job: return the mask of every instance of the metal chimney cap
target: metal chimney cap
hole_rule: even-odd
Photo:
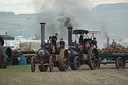
[[[67,29],[73,29],[73,27],[67,27]]]
[[[47,23],[44,22],[39,23],[42,25],[43,23],[45,25]]]

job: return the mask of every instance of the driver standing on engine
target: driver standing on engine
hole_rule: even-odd
[[[55,36],[50,36],[49,39],[54,46],[56,46],[57,36],[58,38],[58,33],[55,33]]]
[[[91,44],[97,48],[97,44],[96,37],[94,37],[91,43],[93,43]]]
[[[49,39],[51,42],[53,46],[52,51],[54,54],[55,52],[55,48],[57,44],[56,42],[57,42],[58,33],[55,33],[55,36],[50,36]]]
[[[59,42],[61,50],[62,49],[66,48],[65,47],[65,41],[64,43],[63,38],[60,38],[60,42]]]

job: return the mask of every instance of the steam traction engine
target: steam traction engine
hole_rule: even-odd
[[[13,53],[11,48],[7,46],[4,46],[4,40],[14,40],[14,37],[7,35],[0,35],[0,68],[3,68],[4,69],[8,66],[12,64],[12,61]]]
[[[93,36],[94,38],[94,33],[98,33],[98,34],[101,32],[92,31],[90,32],[86,30],[73,30],[73,33],[72,32],[73,27],[72,29],[72,27],[68,27],[68,42],[69,46],[68,51],[70,54],[70,66],[72,70],[78,70],[80,67],[80,65],[87,64],[89,65],[90,69],[95,70],[93,69],[98,69],[100,64],[100,60],[98,51],[94,46],[90,46],[90,41],[91,43]],[[84,36],[85,38],[83,39],[83,43],[78,43],[75,41],[76,42],[72,42],[72,34],[73,34],[77,37],[80,35]],[[89,36],[87,34],[89,33],[92,33],[92,37],[90,39]]]
[[[41,47],[37,52],[36,56],[33,56],[31,59],[31,71],[34,72],[35,72],[35,65],[38,65],[40,71],[43,72],[47,71],[48,68],[48,66],[51,73],[53,71],[53,67],[58,67],[60,71],[64,71],[68,70],[69,64],[69,60],[68,51],[64,49],[61,49],[57,46],[55,46],[52,44],[52,40],[50,43],[49,41],[46,43],[44,42],[45,38],[45,24],[47,23],[40,23],[41,25]]]

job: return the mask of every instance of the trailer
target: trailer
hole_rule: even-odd
[[[13,60],[12,65],[18,65],[19,64],[20,56],[25,56],[26,58],[26,63],[27,65],[31,64],[31,57],[36,55],[36,52],[30,53],[32,52],[22,52],[17,50],[13,50]]]
[[[115,63],[116,68],[118,69],[125,68],[126,63],[128,63],[127,61],[128,59],[128,53],[100,53],[100,60],[101,64],[111,64]]]

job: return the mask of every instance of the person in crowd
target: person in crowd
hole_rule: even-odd
[[[113,39],[112,44],[113,45],[115,45],[116,44],[115,39]]]

